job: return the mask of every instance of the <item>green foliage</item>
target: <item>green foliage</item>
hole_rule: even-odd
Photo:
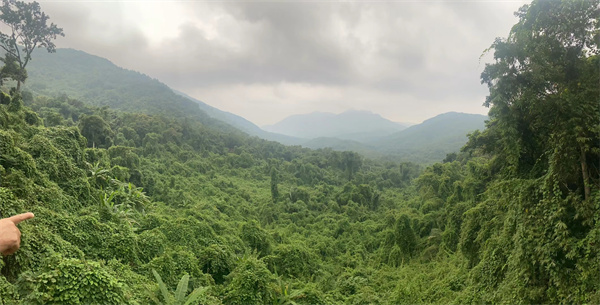
[[[448,112],[429,119],[420,124],[411,126],[399,132],[378,140],[374,144],[382,152],[398,155],[400,160],[405,161],[411,161],[416,163],[429,164],[442,160],[449,153],[455,152],[461,148],[465,143],[467,139],[466,134],[478,130],[482,130],[487,117],[482,115],[452,112]]]
[[[237,264],[237,266],[228,277],[227,291],[224,302],[228,304],[266,304],[270,303],[274,300],[275,294],[273,285],[274,281],[274,277],[267,268],[264,262],[253,256],[244,256]]]
[[[193,286],[200,284],[206,285],[211,282],[202,272],[199,267],[198,260],[193,253],[182,249],[165,251],[163,255],[157,257],[148,263],[146,268],[151,270],[156,269],[161,274],[163,279],[168,286],[175,286],[180,278],[184,274],[190,274],[194,280]]]
[[[24,302],[32,304],[113,304],[123,304],[127,302],[123,297],[122,285],[98,263],[89,261],[74,259],[65,259],[59,256],[54,256],[49,259],[42,269],[35,272],[27,272],[22,274],[20,280],[21,286],[27,294],[22,296]]]
[[[221,284],[225,281],[225,277],[229,274],[234,267],[234,259],[230,249],[224,246],[216,244],[212,244],[209,246],[204,248],[199,255],[199,261],[203,272],[211,275],[217,284]]]
[[[324,295],[317,286],[313,283],[307,283],[302,290],[296,293],[293,297],[293,301],[297,304],[304,304],[308,305],[315,304],[323,304],[328,303]]]
[[[251,222],[244,223],[241,228],[241,237],[248,246],[255,251],[256,251],[262,256],[266,255],[270,252],[271,244],[267,232],[259,226],[259,224],[255,221],[249,221]]]
[[[490,167],[499,175],[483,194],[486,200],[466,212],[461,234],[460,248],[473,268],[474,283],[481,302],[544,303],[588,303],[595,289],[579,281],[582,270],[577,266],[588,265],[589,257],[582,254],[582,244],[597,225],[593,220],[594,207],[589,204],[600,178],[595,163],[600,156],[597,128],[600,109],[598,102],[598,87],[587,82],[598,79],[598,74],[588,74],[599,67],[589,65],[597,60],[598,47],[596,39],[598,24],[594,17],[599,14],[598,1],[560,2],[535,1],[518,11],[519,22],[514,26],[508,39],[498,39],[493,44],[495,63],[487,66],[481,78],[491,89],[486,103],[490,108],[491,121],[484,133],[473,135],[465,151],[491,155]]]
[[[206,289],[207,291],[208,287],[201,287],[197,288],[188,295],[187,292],[188,291],[189,275],[187,274],[183,275],[178,284],[175,293],[171,294],[158,273],[153,268],[152,272],[158,284],[164,303],[161,302],[156,299],[155,301],[157,304],[174,305],[189,305],[196,304],[200,302],[203,304],[218,304],[216,299],[209,299],[213,302],[207,302]]]
[[[318,268],[318,260],[315,254],[310,251],[306,246],[296,243],[292,245],[281,244],[274,248],[271,255],[266,257],[264,259],[268,264],[270,270],[275,273],[291,277],[300,277],[309,278],[317,272]]]
[[[17,59],[15,55],[10,53],[5,53],[4,58],[0,58],[4,65],[0,70],[0,84],[4,83],[5,80],[13,80],[23,82],[27,79],[27,71],[21,68]]]
[[[113,142],[112,140],[113,132],[110,127],[100,116],[96,115],[90,116],[83,116],[80,120],[79,127],[83,136],[85,136],[88,140],[88,147],[94,147],[107,148],[111,146]]]
[[[274,168],[272,168],[271,171],[271,179],[270,183],[271,189],[271,196],[274,203],[278,200],[279,196],[278,184],[279,182],[279,175],[278,171]]]
[[[393,227],[386,231],[383,251],[383,261],[394,267],[400,266],[409,261],[416,250],[417,246],[417,238],[410,223],[410,217],[405,214],[401,214],[393,223]]]
[[[144,231],[137,236],[137,242],[139,249],[139,259],[144,263],[148,263],[154,258],[159,256],[163,254],[165,250],[165,247],[168,243],[168,239],[159,229],[153,229]]]
[[[353,191],[351,195],[352,200],[357,203],[361,205],[365,206],[374,211],[379,206],[381,193],[379,193],[370,186],[365,184],[361,184],[356,187]]]

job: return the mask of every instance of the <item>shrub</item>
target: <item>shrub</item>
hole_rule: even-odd
[[[23,273],[19,281],[19,285],[26,294],[22,296],[25,303],[32,304],[123,304],[127,302],[124,296],[122,285],[97,262],[77,259],[65,259],[58,255],[55,255],[48,260],[46,265],[38,272],[33,273],[29,272]]]
[[[204,248],[199,255],[199,260],[202,271],[211,275],[217,284],[221,284],[225,281],[225,277],[230,273],[233,268],[233,256],[230,250],[225,246],[217,244],[212,244],[209,246]]]
[[[272,286],[275,278],[267,268],[264,262],[255,257],[243,257],[238,265],[228,277],[229,283],[227,287],[227,292],[224,303],[229,304],[266,304],[271,303],[274,297],[274,292]]]

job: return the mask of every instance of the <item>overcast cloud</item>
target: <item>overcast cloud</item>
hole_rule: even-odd
[[[144,73],[220,109],[240,115],[259,125],[271,124],[293,114],[321,111],[338,113],[349,109],[370,110],[394,121],[415,123],[444,112],[453,111],[484,114],[488,111],[482,105],[488,90],[479,82],[479,76],[490,56],[480,59],[481,54],[499,36],[506,37],[511,27],[517,20],[513,14],[525,1],[329,1],[325,2],[309,1],[282,2],[274,1],[226,2],[208,1],[42,1],[42,9],[50,15],[51,21],[63,28],[66,36],[57,40],[57,46],[73,48],[107,58],[117,65]]]

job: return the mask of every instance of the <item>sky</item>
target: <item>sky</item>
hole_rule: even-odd
[[[318,111],[340,113],[349,110],[369,110],[393,121],[417,123],[441,113],[452,111],[486,114],[488,109],[482,106],[488,90],[478,79],[486,63],[492,61],[492,54],[482,55],[497,37],[506,37],[517,20],[513,13],[528,1],[309,1],[141,1],[37,0],[52,22],[63,28],[66,37],[57,39],[57,48],[72,48],[109,59],[116,65],[143,73],[219,109],[239,115],[260,126],[275,123],[291,115]]]

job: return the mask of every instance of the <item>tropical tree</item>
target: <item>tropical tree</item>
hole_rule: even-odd
[[[163,298],[164,303],[159,301],[155,296],[154,300],[157,304],[174,305],[188,305],[197,304],[201,302],[203,298],[206,299],[206,292],[209,287],[201,287],[196,289],[188,295],[187,293],[190,276],[186,274],[181,278],[179,282],[176,290],[174,294],[171,293],[156,270],[152,269],[152,272],[157,282]]]
[[[491,160],[489,167],[496,179],[485,188],[484,201],[464,213],[459,247],[473,268],[471,275],[481,290],[491,292],[477,302],[540,303],[594,303],[593,295],[599,290],[597,282],[586,279],[589,270],[598,270],[598,234],[600,226],[597,216],[600,211],[599,201],[600,163],[600,113],[599,62],[600,0],[583,1],[536,1],[522,7],[516,14],[519,20],[512,29],[507,39],[497,39],[492,45],[495,62],[486,66],[481,80],[488,85],[490,93],[484,104],[490,107],[490,120],[484,133],[472,135],[466,150],[484,152]]]
[[[513,28],[508,39],[497,39],[493,44],[495,62],[486,66],[481,80],[488,85],[490,92],[484,105],[491,107],[487,135],[498,140],[488,147],[500,156],[499,161],[507,164],[505,173],[513,177],[539,177],[545,173],[545,164],[550,164],[560,177],[565,178],[559,183],[568,189],[580,188],[586,200],[591,196],[590,186],[593,178],[588,160],[597,160],[600,156],[599,141],[600,93],[598,85],[598,49],[600,5],[598,0],[584,1],[535,1],[530,5],[525,5],[516,13],[520,20]],[[579,175],[573,175],[573,171],[579,171]]]
[[[4,57],[0,59],[5,65],[0,69],[0,84],[3,84],[4,80],[8,80],[10,79],[15,80],[18,82],[24,82],[27,77],[27,71],[21,68],[15,56],[10,53],[6,53]]]
[[[99,115],[83,116],[80,119],[79,125],[82,135],[88,139],[88,147],[96,147],[107,148],[112,145],[112,138],[114,134],[108,123],[103,120]]]
[[[271,188],[271,195],[273,202],[276,202],[279,196],[278,184],[279,182],[279,174],[276,168],[273,167],[270,174],[271,176],[270,184]]]
[[[49,16],[42,12],[38,2],[27,3],[23,1],[7,0],[3,0],[0,9],[0,22],[4,23],[8,28],[8,33],[0,33],[0,47],[7,53],[2,61],[10,68],[2,71],[2,77],[8,77],[17,81],[17,91],[20,91],[21,82],[24,82],[27,76],[25,69],[31,58],[32,52],[37,48],[43,47],[50,53],[55,52],[55,44],[52,42],[59,36],[64,36],[63,30],[52,23],[48,25]]]

